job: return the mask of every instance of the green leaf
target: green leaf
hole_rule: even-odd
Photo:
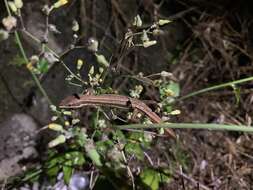
[[[146,133],[134,132],[132,132],[128,138],[128,139],[134,141],[132,140],[136,141],[136,144],[138,144],[143,148],[150,148],[150,145],[153,139],[151,135]]]
[[[76,135],[77,140],[76,138],[77,143],[80,147],[84,147],[85,144],[87,140],[87,136],[84,132],[80,131],[78,132],[77,133],[77,137]]]
[[[102,164],[100,156],[94,145],[94,144],[93,140],[88,140],[86,144],[85,145],[85,149],[87,153],[87,155],[92,161],[95,165],[100,167],[104,164]]]
[[[171,172],[168,170],[163,170],[163,173],[160,173],[160,183],[169,183],[171,180]]]
[[[11,61],[10,60],[11,64],[13,64],[18,66],[25,65],[26,64],[26,60],[21,56],[18,54],[16,56],[15,55]]]
[[[160,92],[160,94],[162,98],[169,97],[178,97],[180,93],[180,87],[178,83],[170,81],[172,82],[165,84],[161,86],[159,90]]]
[[[129,139],[142,142],[144,137],[143,133],[136,132],[132,132],[130,136],[129,135]]]
[[[165,105],[163,107],[164,112],[170,113],[173,109],[173,107],[169,104]]]
[[[167,183],[169,182],[171,178],[168,176],[170,176],[170,172],[168,170],[164,170],[162,173],[153,169],[147,168],[146,168],[141,172],[140,177],[143,183],[148,186],[151,190],[158,190],[159,188],[159,184],[162,183]]]
[[[36,169],[31,169],[26,172],[25,171],[25,175],[22,179],[22,181],[26,182],[28,181],[32,183],[33,183],[38,181],[40,177],[41,172],[42,174],[42,169],[40,168],[34,168]]]
[[[101,167],[102,165],[102,163],[100,159],[100,156],[95,148],[93,149],[91,149],[87,151],[88,156],[92,161],[95,165]]]
[[[72,164],[72,165],[76,165],[81,166],[85,163],[85,159],[83,153],[84,152],[76,151],[71,151],[73,152],[69,152],[65,154],[65,158],[68,160],[71,160]]]
[[[74,158],[73,163],[75,165],[81,166],[85,163],[85,159],[83,154],[79,152],[79,154]]]
[[[44,58],[40,59],[40,60],[37,65],[37,69],[41,72],[39,73],[46,73],[48,70],[49,69],[48,62],[45,58]]]
[[[64,180],[65,184],[69,184],[69,182],[73,173],[74,169],[71,165],[72,165],[72,161],[70,160],[66,162],[65,161],[65,166],[63,166],[63,168]]]
[[[142,149],[141,148],[139,143],[128,143],[127,145],[126,143],[125,150],[128,154],[133,155],[133,154],[140,160],[144,160],[144,154]]]
[[[159,188],[160,177],[160,173],[157,172],[157,171],[150,169],[145,169],[141,172],[140,177],[141,179],[144,184],[148,186],[151,190],[158,190]]]
[[[124,134],[121,130],[116,130],[115,132],[114,130],[113,136],[113,140],[118,141],[122,142],[120,143],[125,143],[126,142],[126,138]]]
[[[105,140],[107,141],[98,141],[96,144],[97,151],[101,154],[99,155],[106,155],[107,151],[113,148],[114,147],[114,143],[110,140]]]
[[[54,166],[50,168],[49,167],[46,171],[46,174],[51,178],[55,178],[59,172],[61,168],[59,165],[55,165],[57,166]]]

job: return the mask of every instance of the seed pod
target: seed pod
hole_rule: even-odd
[[[154,45],[158,42],[156,40],[152,40],[152,41],[143,42],[143,47],[146,48]]]
[[[64,131],[63,126],[55,123],[50,123],[48,126],[49,129],[56,131]]]
[[[78,59],[77,62],[77,70],[80,70],[82,67],[84,62],[82,61],[84,60]]]
[[[21,0],[14,0],[14,3],[17,8],[20,9],[23,7],[23,1]]]
[[[51,148],[56,146],[60,144],[62,144],[66,142],[66,137],[64,135],[60,135],[53,140],[49,142],[48,147]]]
[[[132,25],[137,27],[141,27],[142,25],[142,21],[139,15],[138,14],[135,18],[134,16],[134,20]]]
[[[72,25],[72,30],[75,32],[79,31],[80,27],[79,28],[79,23],[75,20],[73,20]]]
[[[142,42],[148,42],[149,40],[149,38],[147,34],[146,30],[143,30],[141,38]]]
[[[18,9],[17,8],[14,2],[12,1],[8,1],[8,4],[12,12],[16,14]]]
[[[158,21],[158,25],[161,26],[165,25],[172,22],[173,21],[165,19],[161,19]]]
[[[99,44],[97,40],[94,38],[92,37],[88,39],[87,45],[87,49],[94,53],[98,51],[98,48]]]
[[[9,33],[5,30],[0,29],[0,42],[5,40],[8,39],[9,35]]]
[[[106,59],[104,55],[96,54],[95,55],[97,59],[97,62],[103,66],[105,67],[109,67],[109,63]]]
[[[68,3],[68,0],[59,0],[55,3],[54,3],[53,7],[56,8],[58,8]]]
[[[181,111],[179,110],[174,110],[170,112],[170,115],[177,115],[181,114]]]

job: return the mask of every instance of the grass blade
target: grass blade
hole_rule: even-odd
[[[242,125],[231,125],[217,124],[195,123],[164,123],[160,124],[136,124],[124,125],[120,125],[116,126],[116,128],[125,129],[141,129],[160,128],[165,128],[184,129],[200,129],[225,131],[229,131],[248,132],[253,132],[253,127],[246,126]]]

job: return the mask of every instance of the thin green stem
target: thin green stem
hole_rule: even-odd
[[[60,60],[62,56],[63,56],[65,55],[60,55],[60,56],[45,44],[43,44],[43,48],[48,50],[49,51],[58,59],[59,59],[64,68],[75,78],[82,83],[85,84],[85,83],[82,79],[72,72],[62,60]],[[24,33],[33,40],[38,43],[41,43],[41,41],[33,35],[26,30],[23,30]]]
[[[66,64],[62,61],[60,61],[65,69],[76,79],[82,83],[85,84],[85,82],[79,77],[70,70]]]
[[[35,74],[36,73],[34,73],[30,70],[29,70],[31,74],[34,81],[38,87],[43,96],[48,100],[46,101],[50,104],[48,105],[53,105],[52,101],[50,99],[40,83],[40,82]],[[14,34],[15,34],[15,38],[17,42],[19,49],[27,65],[29,62],[29,61],[26,54],[21,41],[19,35],[17,31],[15,31]],[[11,12],[9,8],[7,0],[4,0],[6,9],[8,13],[9,16],[13,16],[11,14]]]
[[[115,128],[119,129],[141,129],[160,128],[167,128],[194,129],[202,129],[213,130],[230,131],[249,132],[253,132],[253,127],[246,126],[242,125],[233,125],[215,124],[211,124],[193,123],[164,123],[160,124],[137,124],[123,125],[115,126]]]
[[[253,77],[248,77],[243,79],[242,79],[229,82],[221,84],[206,88],[193,92],[179,98],[179,100],[183,100],[197,95],[205,93],[210,91],[219,89],[227,87],[234,85],[243,83],[251,81],[253,81]]]
[[[29,63],[29,61],[27,57],[21,42],[19,35],[17,31],[14,32],[17,43],[21,53],[24,59],[27,64]]]
[[[9,16],[11,16],[11,12],[9,7],[8,4],[7,0],[4,0],[6,9],[7,11]]]
[[[46,99],[49,104],[49,105],[53,105],[52,101],[51,101],[46,92],[42,86],[39,80],[35,74],[35,73],[28,69],[31,74],[34,81],[42,94]],[[23,57],[27,65],[29,62],[29,61],[27,57],[22,44],[18,33],[19,32],[15,31],[15,36],[18,46]]]

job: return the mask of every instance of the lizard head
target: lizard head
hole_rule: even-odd
[[[66,108],[64,109],[69,108],[78,108],[80,107],[79,102],[78,104],[80,97],[79,99],[77,95],[72,95],[74,96],[69,96],[62,100],[59,105],[60,108]]]

